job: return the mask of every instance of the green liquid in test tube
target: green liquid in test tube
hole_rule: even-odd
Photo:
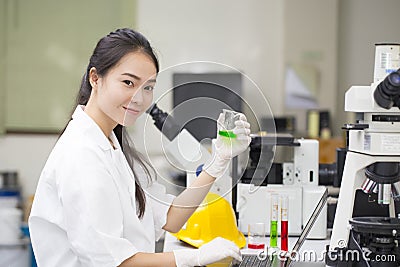
[[[236,134],[233,133],[233,131],[220,130],[219,133],[219,135],[230,138],[236,138]]]
[[[278,230],[277,232],[278,224],[278,195],[274,194],[272,195],[271,196],[271,212],[270,231],[270,246],[273,247],[277,247],[278,245],[277,238],[278,240]]]

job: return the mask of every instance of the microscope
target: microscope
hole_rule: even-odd
[[[347,133],[347,151],[338,201],[329,248],[327,252],[326,263],[330,266],[400,266],[400,210],[396,207],[400,198],[400,68],[400,44],[377,44],[375,54],[374,80],[370,86],[353,86],[345,93],[345,111],[354,112],[360,117],[355,124],[347,124],[344,128]]]
[[[317,140],[300,138],[298,139],[288,134],[278,134],[273,138],[269,135],[264,136],[253,134],[250,146],[250,162],[248,166],[237,184],[237,200],[236,209],[238,212],[238,226],[241,231],[246,232],[249,224],[254,223],[262,222],[266,223],[266,234],[270,234],[270,226],[268,222],[271,220],[271,201],[272,195],[284,195],[288,197],[289,210],[288,214],[288,218],[290,222],[288,232],[290,236],[297,236],[301,234],[303,226],[306,224],[318,201],[325,191],[325,187],[319,185],[319,144]],[[307,238],[316,239],[325,239],[327,235],[327,207],[325,206],[320,217],[317,220]],[[271,163],[274,157],[273,151],[275,146],[283,146],[293,148],[293,162]],[[267,168],[271,165],[271,169]]]

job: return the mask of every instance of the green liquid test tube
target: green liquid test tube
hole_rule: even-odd
[[[278,222],[276,221],[271,221],[270,226],[270,246],[273,247],[277,247],[278,245],[278,241],[277,243],[278,238],[277,231]]]
[[[219,135],[230,138],[236,138],[236,134],[233,133],[233,131],[220,130],[219,133]]]
[[[271,194],[271,212],[270,231],[270,247],[277,247],[278,245],[277,238],[278,240],[278,234],[277,230],[278,226],[278,195],[273,194],[272,196]]]

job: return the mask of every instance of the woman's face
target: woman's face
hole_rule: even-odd
[[[114,122],[121,125],[128,126],[133,124],[139,116],[149,108],[153,99],[153,89],[155,85],[157,72],[155,65],[151,58],[147,54],[140,52],[127,53],[105,76],[98,78],[97,85],[96,101],[100,110]]]

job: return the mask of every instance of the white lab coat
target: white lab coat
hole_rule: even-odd
[[[125,260],[138,252],[155,252],[155,242],[163,233],[162,228],[166,222],[166,215],[174,196],[165,194],[165,188],[156,182],[150,185],[143,185],[146,192],[146,208],[144,216],[141,220],[137,217],[136,209],[134,176],[113,133],[112,141],[118,147],[114,150],[106,137],[96,123],[83,111],[84,106],[78,106],[73,115],[72,120],[55,146],[48,159],[40,177],[29,221],[30,232],[34,252],[39,266],[43,267],[66,266],[70,267],[81,266],[117,266]]]

